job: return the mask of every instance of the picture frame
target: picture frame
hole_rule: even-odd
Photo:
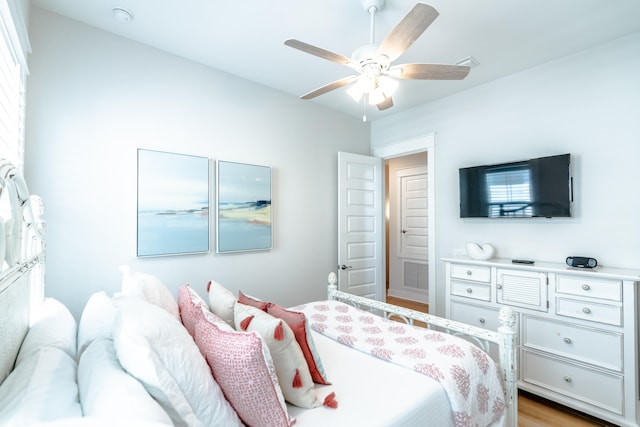
[[[272,200],[272,167],[224,161],[219,160],[216,167],[217,177],[217,185],[216,198],[217,205],[216,226],[216,252],[221,253],[269,250],[273,248],[273,229],[271,204]]]
[[[210,251],[210,165],[209,158],[205,157],[143,149],[137,149],[137,257],[147,257],[206,253]]]

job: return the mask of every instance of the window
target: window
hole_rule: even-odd
[[[0,2],[0,158],[6,158],[21,171],[23,166],[24,144],[24,127],[25,95],[24,84],[27,72],[24,54],[14,23],[13,16],[17,15],[21,17],[21,13],[14,14],[8,2]]]

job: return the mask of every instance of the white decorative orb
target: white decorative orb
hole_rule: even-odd
[[[473,259],[478,260],[486,260],[490,259],[494,256],[495,250],[492,245],[488,244],[484,244],[481,246],[474,242],[466,242],[466,251],[468,256]]]

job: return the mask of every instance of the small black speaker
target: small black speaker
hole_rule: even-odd
[[[597,266],[597,261],[595,258],[578,256],[570,256],[566,258],[566,264],[573,267],[586,268],[593,268]]]

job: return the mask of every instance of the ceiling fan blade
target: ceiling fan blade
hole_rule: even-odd
[[[436,18],[439,14],[432,6],[422,3],[417,3],[411,10],[385,38],[378,49],[378,53],[386,55],[389,59],[392,62],[405,52]]]
[[[382,111],[392,107],[393,105],[393,101],[391,96],[387,96],[384,101],[376,105],[378,109],[378,110]]]
[[[306,100],[314,98],[318,96],[339,88],[349,84],[356,80],[358,76],[348,76],[350,77],[343,78],[332,82],[301,96],[300,98]]]
[[[401,65],[393,66],[389,71],[389,75],[397,78],[406,79],[429,80],[462,80],[467,76],[470,70],[470,67],[466,66],[439,64],[399,64]]]
[[[289,39],[284,42],[285,45],[333,62],[344,65],[351,66],[353,65],[353,61],[349,58],[345,56],[311,45],[300,41],[295,39]]]

